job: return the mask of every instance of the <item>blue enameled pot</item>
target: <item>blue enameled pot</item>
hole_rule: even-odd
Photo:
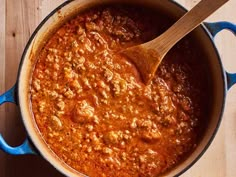
[[[51,33],[70,17],[87,7],[110,2],[114,3],[115,2],[128,3],[124,0],[70,0],[65,2],[49,14],[39,25],[32,35],[27,44],[23,53],[19,69],[17,83],[9,90],[0,96],[0,104],[7,102],[15,103],[19,106],[24,124],[28,134],[28,136],[21,146],[15,147],[9,146],[0,134],[0,149],[9,154],[15,155],[34,154],[34,155],[39,154],[52,164],[56,169],[67,176],[83,176],[82,174],[70,168],[64,163],[59,160],[51,151],[40,136],[32,114],[30,106],[29,89],[33,67],[36,61],[34,56],[36,56]],[[204,60],[207,60],[208,73],[205,73],[210,76],[212,84],[213,102],[210,109],[210,115],[206,131],[195,151],[184,161],[164,176],[178,176],[183,173],[193,165],[205,152],[211,143],[220,125],[224,108],[227,91],[236,83],[236,74],[231,74],[224,70],[221,60],[214,42],[214,38],[217,33],[225,29],[232,31],[236,36],[236,25],[228,22],[218,22],[214,23],[204,23],[190,34],[195,36],[199,41],[205,53]],[[129,3],[148,5],[159,10],[164,11],[177,19],[181,17],[186,11],[185,9],[175,2],[170,0],[130,0]]]

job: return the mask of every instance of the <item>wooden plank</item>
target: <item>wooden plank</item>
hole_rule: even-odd
[[[41,19],[45,18],[46,16],[58,6],[64,2],[66,1],[64,0],[56,0],[52,1],[48,0],[42,0],[41,7],[40,5],[41,9]]]
[[[0,94],[4,93],[5,91],[5,17],[6,7],[5,9],[6,0],[0,0],[0,22],[1,22],[0,29]],[[3,105],[1,106],[0,107],[0,134],[3,136],[5,136],[6,129],[5,128],[5,120],[6,122],[5,115],[5,106]],[[6,166],[6,155],[4,152],[0,151],[0,176],[6,176],[5,170]]]
[[[0,14],[3,14],[0,17],[0,23],[1,21],[0,30],[0,54],[1,52],[0,59],[0,93],[3,93],[5,90],[5,81],[4,83],[5,77],[5,0],[0,0],[0,5],[1,3],[0,10]]]
[[[0,26],[0,93],[1,95],[4,91],[5,93],[5,0],[0,0],[0,5],[1,3],[0,10],[0,14],[4,14],[0,16],[0,22],[3,24],[1,25]],[[5,113],[5,109],[4,106],[1,106],[0,109],[0,115],[1,119],[3,119],[5,118],[4,113]],[[0,124],[0,132],[4,132],[5,128],[4,124]],[[2,120],[2,121],[6,122],[3,120]]]

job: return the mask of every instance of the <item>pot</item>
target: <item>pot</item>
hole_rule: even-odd
[[[23,53],[19,69],[17,83],[12,88],[2,95],[0,97],[0,104],[7,102],[17,103],[20,108],[22,118],[29,137],[25,140],[23,144],[17,147],[11,147],[6,143],[0,134],[0,149],[7,153],[15,155],[34,154],[39,154],[54,166],[59,171],[67,176],[85,176],[70,168],[65,164],[59,160],[57,156],[52,153],[40,136],[38,132],[37,126],[33,118],[32,112],[29,104],[30,100],[28,91],[30,86],[31,76],[34,66],[36,56],[45,43],[44,42],[58,27],[75,14],[84,9],[94,5],[103,4],[110,2],[127,2],[124,0],[103,0],[99,1],[91,0],[69,0],[62,4],[48,15],[39,25],[32,35],[27,44]],[[185,160],[175,168],[169,172],[166,176],[178,176],[183,173],[193,165],[205,152],[211,143],[219,127],[221,121],[225,103],[226,94],[229,88],[236,83],[236,74],[231,74],[225,71],[222,65],[220,57],[213,41],[216,34],[222,30],[227,29],[235,33],[236,33],[236,25],[226,22],[219,22],[215,23],[206,23],[197,28],[192,34],[199,39],[201,45],[207,57],[205,57],[209,73],[207,73],[210,77],[213,90],[212,91],[213,96],[207,128],[194,152]],[[185,9],[178,4],[170,0],[162,0],[158,1],[150,0],[130,0],[129,3],[140,4],[156,7],[157,10],[161,9],[177,19],[181,17],[186,11]]]

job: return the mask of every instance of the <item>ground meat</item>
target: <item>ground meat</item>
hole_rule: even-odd
[[[154,78],[149,85],[144,85],[134,65],[118,52],[123,49],[152,39],[172,24],[172,20],[160,13],[144,7],[134,7],[133,6],[114,6],[100,7],[85,11],[66,23],[49,39],[39,55],[32,78],[31,95],[31,101],[34,117],[44,140],[60,159],[76,170],[92,177],[110,177],[123,176],[127,177],[150,176],[157,176],[173,168],[195,148],[202,126],[201,122],[207,117],[207,107],[208,101],[204,99],[208,93],[207,79],[204,74],[204,67],[199,62],[200,53],[196,52],[195,41],[186,38],[170,51],[160,66]]]

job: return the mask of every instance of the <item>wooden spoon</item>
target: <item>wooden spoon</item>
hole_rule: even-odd
[[[181,18],[165,32],[161,35],[153,40],[140,45],[134,46],[121,51],[121,53],[128,57],[136,66],[141,75],[144,83],[147,84],[151,81],[154,76],[157,69],[164,57],[171,48],[180,40],[199,25],[202,21],[214,12],[229,0],[202,0],[194,7]]]

